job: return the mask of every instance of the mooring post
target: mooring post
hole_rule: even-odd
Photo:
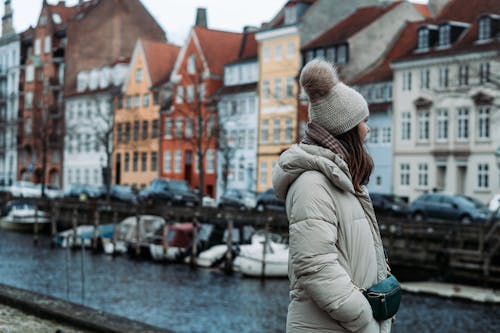
[[[168,235],[170,227],[170,226],[167,222],[163,227],[162,236],[162,240],[163,252],[164,258],[167,258],[168,248]]]
[[[226,240],[227,248],[225,264],[225,273],[229,275],[233,273],[233,269],[232,244],[233,222],[231,214],[227,213],[229,214],[226,214],[227,224],[227,238]]]
[[[193,233],[192,246],[191,253],[190,264],[192,268],[196,267],[197,248],[198,242],[198,224],[199,226],[198,219],[199,213],[200,212],[196,211],[195,216],[192,223],[193,225]]]
[[[72,226],[73,232],[72,239],[73,239],[72,243],[72,247],[76,247],[77,245],[77,226],[78,220],[77,222],[78,216],[78,210],[77,208],[73,208],[72,219]],[[69,246],[69,242],[67,242],[67,246]]]
[[[114,257],[117,253],[116,248],[118,233],[118,224],[117,226],[118,219],[118,215],[117,211],[114,211],[113,214],[113,233],[112,242],[113,248],[112,253]]]
[[[99,229],[100,219],[100,215],[98,207],[96,207],[94,214],[94,227],[92,241],[92,248],[94,252],[96,252],[98,248]]]
[[[35,217],[33,242],[34,246],[38,246],[39,239],[37,238],[39,237],[38,232],[39,225],[38,224],[38,205],[35,205]]]
[[[58,203],[53,203],[51,207],[51,246],[52,248],[55,246],[54,241],[57,231],[57,226],[56,224],[59,217],[59,210],[57,204]]]
[[[140,245],[141,239],[141,231],[140,220],[139,209],[136,205],[136,237],[135,252],[136,256],[139,256],[141,251]]]
[[[261,280],[265,280],[266,260],[266,255],[269,245],[269,225],[272,220],[272,216],[269,216],[265,221],[264,231],[265,235],[263,246],[262,255],[262,261],[261,276]]]

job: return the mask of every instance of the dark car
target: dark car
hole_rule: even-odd
[[[157,178],[152,181],[151,185],[140,192],[138,198],[140,202],[144,202],[153,205],[161,204],[170,205],[175,205],[196,206],[199,201],[199,196],[190,189],[186,181],[182,180],[176,180]]]
[[[397,216],[406,217],[408,212],[408,204],[400,197],[396,195],[392,194],[374,193],[369,193],[376,214],[393,216]]]
[[[134,203],[136,199],[136,194],[134,190],[131,186],[123,185],[112,185],[110,189],[110,195],[111,199],[122,202],[130,203]]]
[[[260,194],[257,198],[256,209],[257,211],[262,212],[268,210],[281,211],[285,211],[285,202],[277,197],[274,192],[275,191],[271,188]]]
[[[487,206],[479,200],[463,195],[455,195],[440,193],[431,193],[422,195],[412,202],[409,209],[409,214],[411,218],[417,221],[432,220],[438,220],[459,221],[465,224],[473,222],[483,222],[487,220],[490,214]]]
[[[229,189],[224,192],[224,194],[220,197],[218,207],[221,208],[233,208],[241,210],[247,210],[254,209],[256,205],[256,197],[255,193],[250,191],[239,189]]]
[[[105,197],[106,191],[105,187],[100,185],[78,184],[73,184],[65,194],[65,197],[70,197],[74,198],[85,199],[84,200],[89,198],[94,199],[101,199]]]

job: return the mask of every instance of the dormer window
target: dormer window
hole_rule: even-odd
[[[439,29],[439,46],[444,47],[449,46],[450,44],[450,25],[446,24],[442,25],[441,25]]]
[[[292,5],[285,8],[285,20],[284,24],[286,25],[291,24],[295,24],[297,21],[297,6]]]
[[[421,50],[428,49],[429,47],[429,30],[426,28],[421,28],[418,32],[418,49]]]
[[[484,17],[479,20],[478,36],[478,40],[482,41],[483,40],[487,40],[491,38],[491,18],[489,17]]]

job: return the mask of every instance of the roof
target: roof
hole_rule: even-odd
[[[258,52],[258,46],[257,42],[255,38],[256,31],[245,33],[244,33],[242,38],[240,50],[238,55],[238,59],[240,60],[244,60],[248,59],[257,58]]]
[[[500,14],[500,1],[496,0],[451,0],[442,10],[438,16],[434,19],[427,20],[421,23],[419,27],[429,24],[437,25],[441,23],[453,21],[467,23],[471,25],[467,28],[462,36],[449,47],[444,49],[437,49],[433,48],[429,51],[416,53],[414,51],[417,46],[417,31],[413,39],[413,47],[394,61],[401,61],[427,58],[474,51],[497,50],[500,48],[500,42],[498,38],[492,38],[490,42],[476,44],[477,39],[478,25],[478,17],[483,14]]]
[[[228,86],[224,86],[219,90],[218,94],[221,95],[227,95],[246,92],[255,92],[257,87],[257,83],[256,82],[254,83],[250,83],[238,85]]]
[[[426,18],[430,18],[433,16],[428,5],[424,4],[412,3],[417,10]]]
[[[380,64],[375,68],[355,79],[352,83],[356,85],[360,85],[372,83],[392,80],[393,72],[390,66],[390,62],[413,49],[417,38],[417,28],[420,26],[421,22],[410,22],[405,25],[399,35],[395,39],[393,43],[390,47],[381,64]]]
[[[57,5],[47,5],[47,7],[51,15],[56,14],[57,14],[61,17],[61,21],[60,23],[54,22],[55,26],[61,26],[67,23],[78,11],[78,6],[67,7],[64,1],[60,1]]]
[[[302,47],[303,50],[335,44],[344,42],[361,30],[365,28],[384,14],[401,4],[403,2],[394,2],[387,6],[370,6],[358,8],[356,11],[329,29],[319,36]]]
[[[243,34],[239,33],[230,32],[211,29],[196,26],[193,28],[197,37],[204,56],[207,62],[210,72],[214,74],[222,75],[224,71],[224,64],[231,62],[237,59],[239,52]]]
[[[152,86],[154,86],[163,81],[169,76],[173,69],[177,57],[180,50],[179,46],[172,44],[142,39],[142,43],[151,80]]]

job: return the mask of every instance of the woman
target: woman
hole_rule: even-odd
[[[390,332],[390,320],[377,322],[373,317],[370,305],[360,290],[368,288],[387,277],[387,268],[381,239],[372,205],[365,187],[373,167],[373,161],[364,148],[363,144],[369,129],[366,122],[369,114],[367,103],[358,92],[339,81],[333,66],[325,61],[316,59],[307,64],[301,73],[300,82],[309,99],[309,121],[303,142],[293,146],[282,154],[273,172],[273,184],[276,194],[286,201],[286,208],[289,221],[290,253],[289,261],[290,301],[287,320],[287,333],[324,332]]]

